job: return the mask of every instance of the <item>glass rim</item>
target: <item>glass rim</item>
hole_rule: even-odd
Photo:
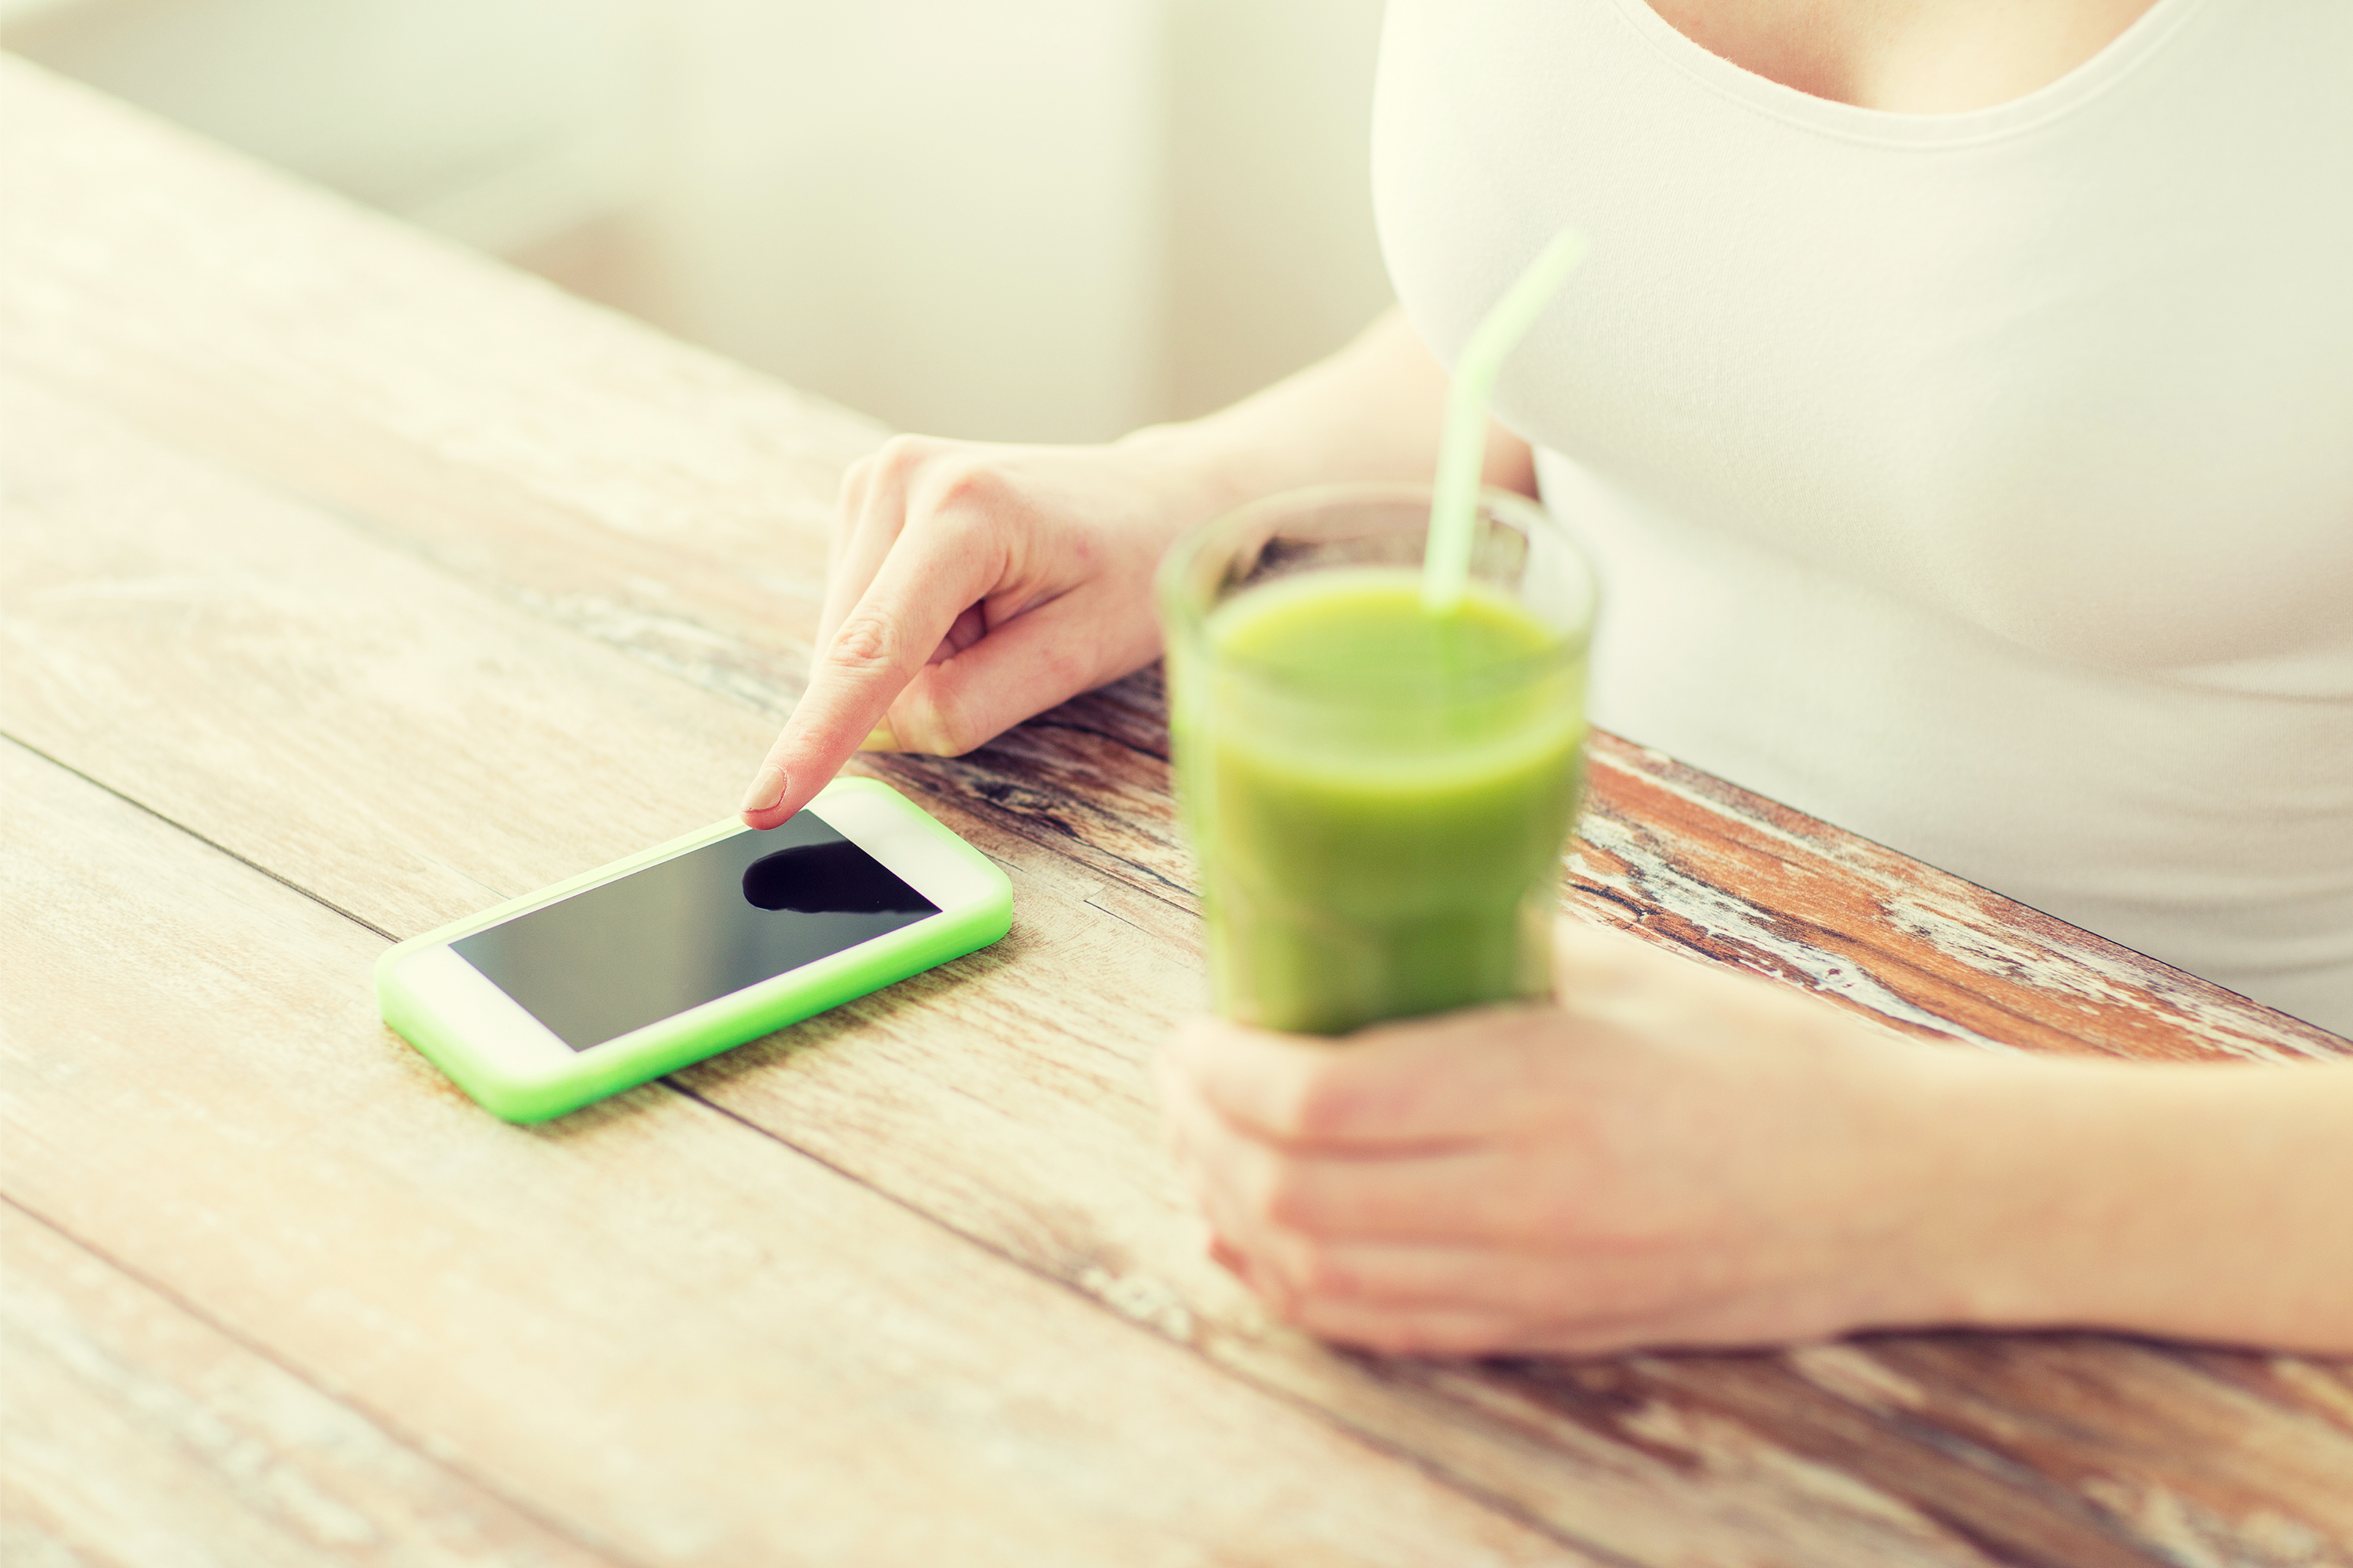
[[[1314,676],[1246,657],[1220,656],[1219,668],[1285,692],[1326,701],[1345,695],[1359,701],[1393,703],[1402,697],[1456,701],[1467,695],[1491,695],[1542,679],[1588,655],[1600,594],[1591,557],[1570,532],[1536,502],[1514,492],[1482,485],[1477,499],[1479,510],[1534,536],[1546,535],[1567,552],[1584,572],[1587,592],[1583,615],[1555,643],[1531,653],[1449,676],[1442,680],[1394,682],[1373,688],[1341,678]],[[1428,480],[1332,481],[1254,497],[1186,530],[1165,552],[1155,574],[1155,604],[1163,620],[1164,647],[1182,636],[1191,647],[1206,647],[1208,625],[1217,607],[1193,590],[1198,566],[1203,556],[1270,517],[1349,505],[1413,505],[1426,521],[1434,488]]]

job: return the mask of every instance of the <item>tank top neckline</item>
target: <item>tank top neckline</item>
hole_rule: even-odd
[[[2094,55],[2047,84],[2000,103],[1966,110],[1923,112],[1887,110],[1836,102],[1772,80],[1710,52],[1670,24],[1643,0],[1615,0],[1621,17],[1648,46],[1672,67],[1714,93],[1764,117],[1829,139],[1890,147],[1938,151],[1977,145],[2026,134],[2068,115],[2125,80],[2168,42],[2205,0],[2158,0]]]

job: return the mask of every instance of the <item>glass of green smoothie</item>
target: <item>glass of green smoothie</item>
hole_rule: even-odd
[[[1432,503],[1429,486],[1369,483],[1268,497],[1210,522],[1177,542],[1160,569],[1176,775],[1185,818],[1200,865],[1214,1003],[1224,1016],[1269,1028],[1337,1036],[1381,1020],[1547,994],[1558,877],[1581,786],[1585,659],[1598,595],[1588,558],[1537,505],[1502,491],[1480,493],[1466,587],[1450,609],[1425,607],[1421,568]]]

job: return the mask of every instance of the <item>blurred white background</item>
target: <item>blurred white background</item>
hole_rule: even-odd
[[[0,0],[0,44],[212,136],[908,429],[991,439],[1091,440],[1219,405],[1337,345],[1388,302],[1369,216],[1366,139],[1380,0]]]

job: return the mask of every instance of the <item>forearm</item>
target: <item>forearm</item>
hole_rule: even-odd
[[[1126,438],[1126,443],[1182,461],[1214,486],[1220,506],[1303,485],[1350,480],[1427,479],[1434,469],[1450,379],[1398,310],[1392,309],[1340,352],[1217,414],[1188,423],[1149,427]],[[1498,426],[1491,426],[1485,464],[1486,483],[1533,495],[1533,458],[1528,446]]]
[[[1954,1152],[1946,1184],[1955,1199],[1960,1317],[1989,1326],[2094,1325],[2163,1336],[2232,1342],[2328,1353],[2353,1353],[2353,1063],[2299,1066],[2149,1065],[2009,1059],[1978,1063],[1952,1079],[1933,1114]]]

